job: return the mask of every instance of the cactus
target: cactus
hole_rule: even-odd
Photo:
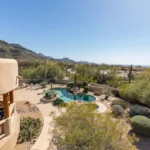
[[[133,78],[133,74],[132,73],[133,69],[132,64],[129,69],[128,78],[130,84],[132,79]]]

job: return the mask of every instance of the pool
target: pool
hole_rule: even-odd
[[[80,94],[75,95],[68,92],[66,89],[62,88],[53,88],[53,90],[57,93],[58,97],[64,101],[65,102],[69,102],[75,100],[82,100],[86,102],[91,102],[96,100],[94,96],[90,95]]]

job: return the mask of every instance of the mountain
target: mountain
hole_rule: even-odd
[[[62,62],[73,63],[77,63],[77,62],[68,58],[63,58],[59,59],[54,59],[57,61]]]
[[[85,61],[78,61],[80,62],[72,60],[66,57],[67,58],[62,58],[60,59],[54,58],[50,56],[47,56],[41,53],[38,53],[38,54],[33,51],[26,48],[18,44],[10,43],[8,43],[2,40],[0,40],[0,58],[11,58],[19,60],[30,60],[41,59],[45,58],[50,60],[54,60],[60,62],[74,63],[89,64],[94,64],[96,63],[92,63]]]
[[[34,52],[25,48],[18,44],[10,44],[4,41],[0,40],[0,57],[3,58],[7,58],[22,59],[31,60],[36,59],[40,59],[41,57]]]
[[[41,57],[42,57],[52,60],[54,60],[54,58],[50,56],[45,56],[44,54],[40,53],[37,54]]]

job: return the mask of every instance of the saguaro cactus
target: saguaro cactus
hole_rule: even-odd
[[[133,70],[132,64],[129,69],[128,78],[130,84],[133,76],[132,72]]]

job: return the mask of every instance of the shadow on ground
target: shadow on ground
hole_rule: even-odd
[[[136,137],[139,138],[139,141],[135,143],[136,146],[138,150],[150,150],[150,137],[144,137],[136,134]],[[133,132],[134,133],[131,129],[129,132],[130,136]]]

